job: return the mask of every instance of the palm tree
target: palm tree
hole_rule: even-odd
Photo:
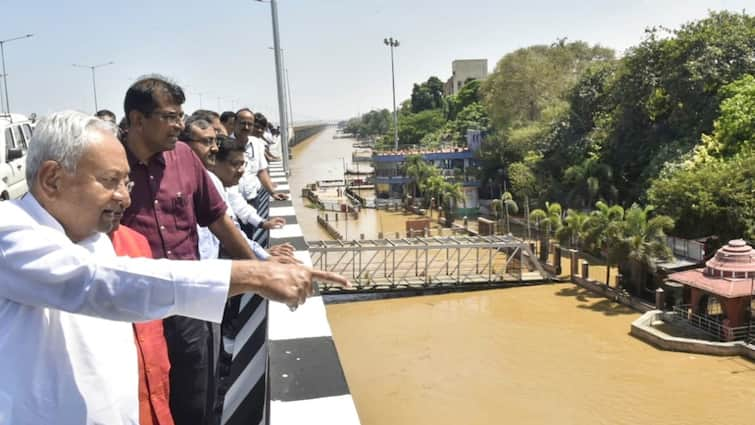
[[[500,199],[494,200],[491,204],[491,206],[496,215],[498,222],[501,218],[501,213],[503,212],[505,217],[506,223],[506,233],[510,235],[509,211],[514,214],[518,213],[519,208],[517,203],[514,201],[512,196],[510,192],[506,191],[502,195]]]
[[[425,182],[420,184],[421,186],[421,190],[435,199],[436,201],[435,205],[440,211],[440,197],[443,187],[446,182],[445,177],[438,175],[433,175],[428,178]],[[433,205],[429,203],[430,213],[431,218],[432,216],[432,209]],[[427,201],[430,202],[429,198]]]
[[[592,204],[593,200],[600,196],[614,201],[618,195],[618,191],[615,186],[611,184],[613,177],[613,172],[610,166],[600,162],[598,156],[591,156],[581,163],[568,167],[564,172],[564,182],[572,189],[567,193],[566,198],[571,205],[577,205],[581,207],[588,207]]]
[[[531,211],[530,218],[536,222],[536,227],[541,237],[541,244],[540,257],[541,261],[547,260],[548,244],[552,231],[557,232],[562,226],[562,209],[560,204],[546,202],[546,206],[545,210],[541,209],[535,209]],[[545,233],[541,232],[545,228]]]
[[[619,236],[621,232],[622,223],[624,219],[624,208],[619,205],[610,206],[601,201],[595,203],[596,210],[591,211],[587,226],[587,236],[585,241],[588,250],[594,253],[600,253],[606,260],[606,286],[610,285],[610,268],[618,262],[615,250],[611,248],[611,241],[615,241]]]
[[[461,183],[450,183],[444,181],[440,193],[440,202],[442,204],[447,227],[451,226],[453,222],[454,216],[453,210],[456,204],[460,201],[464,202],[465,199]]]
[[[588,235],[588,223],[589,217],[587,213],[571,209],[567,209],[567,214],[564,220],[565,225],[558,230],[557,235],[562,242],[566,242],[571,246],[578,250],[582,249],[582,243]]]
[[[619,265],[629,276],[635,287],[636,294],[641,295],[645,287],[647,273],[656,271],[656,260],[666,260],[672,258],[672,253],[666,242],[666,232],[672,229],[675,223],[669,216],[660,215],[650,218],[653,208],[649,206],[642,208],[634,203],[625,213],[624,219],[621,225],[621,231],[617,234],[616,239],[609,242],[614,253],[617,257],[623,260]]]
[[[439,174],[437,168],[429,164],[423,159],[421,155],[408,155],[403,165],[403,172],[410,180],[405,188],[407,193],[412,193],[413,199],[417,199],[419,190],[421,189],[422,183],[426,181],[429,177],[434,176]]]

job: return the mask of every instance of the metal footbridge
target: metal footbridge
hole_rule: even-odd
[[[374,292],[429,288],[456,288],[493,285],[542,282],[550,279],[533,253],[529,244],[511,236],[454,236],[398,239],[310,241],[308,247],[314,268],[338,273],[348,277],[355,288],[349,289],[325,285],[320,286],[321,293],[328,294],[362,292]]]

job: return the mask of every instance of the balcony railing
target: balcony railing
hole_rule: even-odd
[[[755,336],[755,330],[749,326],[731,327],[724,325],[718,316],[703,315],[692,313],[691,305],[678,305],[673,307],[673,312],[676,319],[681,320],[704,332],[716,340],[721,341],[745,341],[752,340]]]

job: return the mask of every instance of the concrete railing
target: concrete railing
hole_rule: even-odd
[[[321,123],[319,124],[312,124],[295,126],[293,129],[293,136],[291,139],[290,146],[294,146],[306,139],[326,129],[330,125],[326,123]]]
[[[267,373],[267,424],[276,425],[305,423],[309,424],[358,425],[360,421],[349,389],[332,335],[323,300],[317,287],[315,294],[293,312],[284,304],[270,302],[267,318],[269,361]],[[226,397],[223,425],[245,424],[250,422],[244,412],[261,407],[249,403],[256,391],[266,391],[254,386],[256,380],[246,371],[253,370],[254,358],[250,358],[237,367],[242,370]],[[269,215],[286,218],[288,224],[270,231],[271,244],[291,243],[295,248],[295,257],[304,264],[308,265],[312,263],[302,231],[296,220],[296,213],[290,200],[282,201],[272,200]],[[271,163],[269,170],[271,178],[278,186],[278,192],[289,192],[286,176],[281,163]],[[246,333],[242,330],[237,338],[237,344],[245,345],[246,341],[254,339],[254,334]],[[245,357],[242,352],[236,359]]]

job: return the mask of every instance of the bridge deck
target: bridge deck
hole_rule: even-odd
[[[355,288],[345,289],[323,285],[321,289],[322,293],[374,292],[379,291],[428,288],[476,286],[487,284],[542,281],[549,279],[549,275],[544,271],[526,243],[510,236],[455,236],[457,237],[412,238],[393,240],[314,241],[307,244],[312,257],[313,267],[346,275],[352,280]]]

